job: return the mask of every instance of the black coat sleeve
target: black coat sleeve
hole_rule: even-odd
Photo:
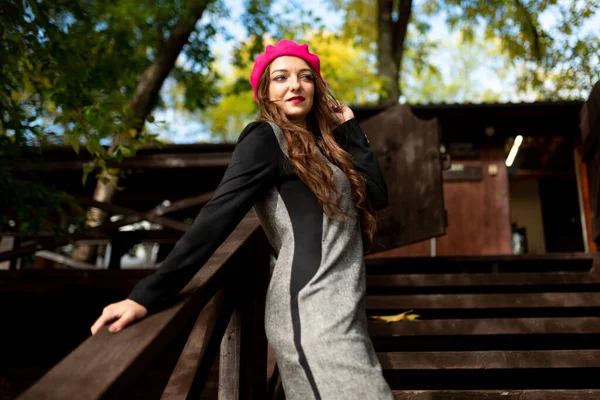
[[[158,269],[151,275],[140,281],[134,288],[128,298],[151,310],[162,299],[176,295],[191,279],[220,245],[229,235],[265,191],[275,183],[275,179],[278,175],[278,155],[280,151],[278,143],[270,125],[265,122],[253,122],[244,129],[233,152],[231,161],[212,199],[203,207],[188,231],[180,239]]]
[[[376,210],[380,210],[388,207],[388,190],[378,163],[376,154],[370,146],[367,137],[361,128],[357,120],[354,118],[347,121],[335,129],[334,134],[341,146],[352,156],[356,169],[366,180],[367,197],[372,208]]]

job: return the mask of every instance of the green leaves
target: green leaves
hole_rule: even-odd
[[[57,1],[20,1],[3,3],[0,18],[1,35],[0,44],[0,154],[17,157],[22,150],[49,144],[69,144],[78,155],[87,149],[92,161],[82,169],[82,183],[87,184],[91,171],[97,171],[96,179],[120,173],[115,167],[124,157],[132,156],[140,146],[160,144],[156,136],[147,132],[144,122],[154,123],[152,115],[136,117],[130,108],[142,74],[151,64],[178,22],[186,15],[187,7],[211,3],[210,8],[183,50],[182,55],[185,61],[171,77],[180,79],[186,90],[186,106],[193,110],[213,104],[217,77],[210,69],[213,58],[208,44],[219,30],[215,18],[221,18],[226,12],[220,0],[161,1],[127,0],[112,2],[85,0],[63,0]],[[0,164],[0,180],[3,188],[10,186],[8,180],[15,167],[5,156]],[[14,191],[4,191],[6,203],[14,207],[27,207]],[[19,227],[35,230],[41,224],[21,221]],[[149,102],[150,107],[163,104],[159,94],[158,100]],[[114,141],[117,145],[113,155],[107,149]],[[35,180],[34,174],[22,172],[25,178]],[[34,217],[35,212],[14,215]]]
[[[85,187],[89,173],[93,171],[95,167],[93,164],[87,164],[83,166],[82,183]]]
[[[566,98],[577,97],[589,89],[600,77],[600,65],[597,54],[599,40],[597,30],[594,35],[581,34],[586,22],[600,11],[600,3],[593,0],[562,2],[555,0],[522,0],[500,1],[476,0],[425,0],[414,3],[407,41],[403,50],[406,54],[401,77],[406,82],[409,74],[426,72],[437,49],[427,36],[431,29],[430,22],[433,17],[442,16],[451,32],[460,33],[465,43],[474,43],[482,34],[488,43],[499,39],[500,54],[506,57],[505,69],[510,70],[512,66],[517,67],[519,77],[513,90],[525,92],[538,91],[540,98],[557,97]],[[327,4],[334,9],[342,9],[345,16],[341,34],[375,55],[378,26],[378,15],[377,2],[358,0],[329,0]],[[398,2],[394,1],[394,7],[398,7]],[[409,97],[408,101],[419,101]],[[469,90],[466,84],[462,89]],[[396,14],[389,18],[398,18]]]

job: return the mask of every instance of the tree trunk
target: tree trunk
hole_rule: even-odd
[[[402,67],[403,56],[408,26],[412,10],[412,0],[400,0],[398,3],[393,0],[378,0],[378,36],[377,40],[378,48],[378,64],[379,76],[384,80],[384,93],[380,99],[380,105],[387,105],[397,104],[401,93],[400,78],[400,74]]]
[[[215,0],[194,0],[185,11],[175,26],[169,38],[159,47],[157,55],[153,63],[142,74],[130,106],[133,112],[135,122],[130,128],[141,131],[147,118],[157,101],[160,90],[164,81],[174,66],[177,58],[193,31],[196,23],[202,16],[208,5]],[[118,183],[116,176],[102,175],[110,180],[105,184],[98,181],[93,196],[94,200],[111,203],[115,194],[115,187]],[[78,245],[74,248],[72,256],[74,259],[93,263],[97,255],[97,246],[87,245]],[[87,216],[87,225],[92,227],[102,224],[106,218],[106,213],[96,208],[89,208]],[[111,153],[116,146],[124,140],[120,137],[116,137],[109,149]]]

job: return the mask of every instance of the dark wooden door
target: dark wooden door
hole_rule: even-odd
[[[440,131],[437,119],[423,121],[413,115],[409,106],[403,103],[389,108],[359,123],[369,138],[371,146],[376,152],[389,192],[389,205],[387,209],[378,212],[378,232],[375,238],[373,251],[381,251],[395,248],[426,239],[443,235],[447,227],[445,215],[442,184],[442,172],[440,158]]]

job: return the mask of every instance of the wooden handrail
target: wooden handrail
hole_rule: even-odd
[[[25,400],[62,399],[68,398],[87,399],[106,399],[123,398],[136,385],[137,379],[145,373],[154,360],[159,357],[163,348],[192,321],[196,320],[202,310],[220,288],[228,286],[241,265],[246,270],[254,264],[262,263],[266,265],[254,265],[257,270],[268,270],[268,250],[266,238],[255,215],[251,212],[224,242],[182,291],[176,300],[169,307],[152,314],[117,334],[110,334],[105,326],[96,335],[91,336],[21,395],[19,399]],[[217,334],[223,335],[224,325]],[[264,356],[266,360],[266,342]]]

